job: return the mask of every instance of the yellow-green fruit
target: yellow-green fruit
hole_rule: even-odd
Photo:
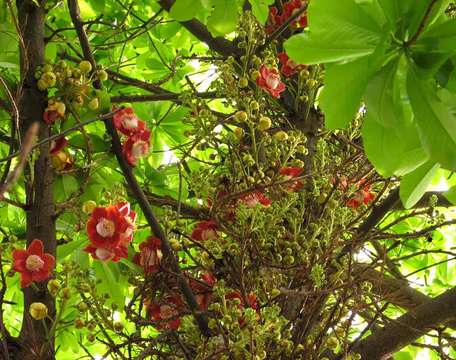
[[[47,288],[50,294],[54,297],[56,296],[58,292],[61,287],[60,283],[57,280],[53,279],[54,280],[50,280],[47,285]]]
[[[237,111],[235,115],[235,119],[239,122],[245,122],[248,118],[248,116],[246,112],[244,111]]]
[[[272,290],[271,293],[271,297],[274,298],[280,295],[281,293],[282,292],[278,289],[276,288]]]
[[[239,79],[239,87],[242,88],[246,88],[248,86],[248,82],[249,83],[247,78],[243,77]]]
[[[122,322],[118,321],[117,321],[115,322],[114,323],[114,330],[117,332],[121,332],[124,328],[124,326]]]
[[[98,78],[102,81],[106,81],[108,78],[108,73],[104,70],[101,70],[97,71],[97,73]]]
[[[178,240],[173,238],[169,240],[170,244],[173,249],[173,250],[177,251],[180,250],[181,247],[179,242]]]
[[[311,88],[316,86],[317,82],[317,81],[313,79],[309,79],[306,81],[306,85]]]
[[[71,298],[71,292],[70,288],[64,288],[62,291],[62,295],[63,299],[66,299],[67,300]]]
[[[262,116],[259,121],[258,125],[258,129],[261,131],[263,131],[267,130],[271,127],[272,123],[271,119],[269,117],[263,116]]]
[[[335,337],[331,337],[326,340],[326,345],[330,350],[334,350],[338,347],[339,343],[338,339]]]
[[[52,72],[45,72],[41,77],[41,79],[45,81],[47,83],[48,87],[51,87],[55,85],[56,81],[56,75]]]
[[[250,106],[251,110],[255,111],[259,110],[259,103],[256,101],[254,100],[250,102]]]
[[[97,207],[97,203],[96,202],[92,200],[85,201],[82,207],[82,211],[86,214],[91,214],[96,207]]]
[[[244,134],[244,130],[242,128],[238,127],[237,126],[234,130],[234,133],[235,135],[239,140],[243,138]]]
[[[86,303],[82,301],[83,302],[80,302],[77,306],[77,307],[80,312],[84,312],[88,310],[88,306],[87,303]]]
[[[88,73],[92,70],[92,66],[90,62],[86,60],[79,62],[79,68],[82,72],[87,73]]]
[[[51,72],[53,69],[52,65],[48,64],[44,64],[46,65],[43,65],[42,70],[44,72]]]
[[[287,133],[283,131],[280,131],[276,133],[275,132],[274,137],[275,139],[280,142],[285,141],[289,138],[288,137]]]
[[[81,319],[78,318],[74,320],[74,326],[78,329],[80,329],[84,327],[85,326],[85,322]]]
[[[30,305],[29,312],[32,318],[36,320],[41,320],[47,317],[48,313],[48,309],[46,305],[40,302],[35,302]]]
[[[39,79],[37,83],[37,86],[40,91],[45,91],[48,87],[48,86],[47,82],[42,79]]]
[[[260,73],[260,72],[255,70],[255,72],[254,70],[251,74],[251,79],[255,81],[259,78],[261,74]]]
[[[97,110],[99,107],[99,102],[98,98],[95,98],[91,100],[88,104],[88,108],[91,110]]]

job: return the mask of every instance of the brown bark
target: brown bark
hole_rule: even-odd
[[[19,103],[20,116],[19,120],[21,136],[23,138],[27,130],[34,122],[40,121],[39,140],[46,138],[50,136],[50,129],[42,120],[43,113],[46,105],[46,94],[37,89],[34,73],[37,66],[44,64],[44,34],[45,14],[42,0],[41,6],[37,6],[32,0],[17,0],[18,17],[22,39],[20,55],[21,61],[21,85]],[[27,245],[35,238],[41,239],[44,243],[45,251],[55,256],[56,250],[55,207],[53,199],[53,172],[51,164],[49,143],[45,143],[39,147],[39,155],[35,163],[30,165],[26,172],[27,212]],[[21,349],[15,358],[27,360],[32,359],[50,360],[55,358],[54,352],[53,339],[48,339],[42,322],[34,320],[30,317],[28,309],[32,302],[42,302],[48,306],[50,317],[54,318],[55,308],[54,300],[47,291],[46,282],[38,283],[38,290],[31,286],[24,290],[24,313],[23,322],[19,338]],[[51,326],[50,320],[46,320],[48,330]]]

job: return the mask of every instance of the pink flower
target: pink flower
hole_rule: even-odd
[[[302,168],[294,167],[287,167],[280,169],[279,173],[283,176],[284,180],[290,180],[294,178],[300,177],[303,171],[303,169]],[[302,189],[303,185],[302,181],[299,180],[285,184],[285,187],[287,191],[298,191]]]
[[[113,116],[113,122],[116,129],[124,134],[128,136],[132,135],[137,132],[144,130],[145,126],[145,123],[137,118],[133,110],[130,106],[129,108],[125,108],[117,112]]]
[[[280,72],[286,77],[290,77],[297,73],[301,70],[306,68],[306,65],[301,65],[297,64],[292,60],[290,59],[286,53],[282,52],[277,55],[281,64]]]
[[[131,135],[123,145],[123,153],[127,161],[131,166],[135,166],[138,160],[148,154],[150,145],[150,138],[151,132],[148,128],[142,130]]]
[[[280,93],[285,90],[285,84],[281,81],[279,71],[275,68],[269,68],[265,65],[262,65],[260,69],[260,76],[256,79],[257,83],[262,89],[266,91],[271,95],[277,98],[280,98]]]
[[[215,240],[218,238],[217,229],[217,224],[212,220],[208,220],[210,221],[203,221],[199,222],[192,232],[191,237],[193,239],[197,241]]]
[[[120,245],[114,248],[108,248],[94,247],[93,245],[89,245],[84,248],[84,251],[88,252],[95,259],[103,261],[109,261],[118,262],[122,258],[128,258],[128,250],[126,246]]]
[[[21,273],[21,287],[24,288],[29,286],[34,281],[42,281],[46,280],[51,276],[51,272],[55,265],[55,257],[48,253],[44,253],[44,249],[43,242],[38,239],[34,239],[26,250],[20,249],[13,250],[13,270],[17,272]]]

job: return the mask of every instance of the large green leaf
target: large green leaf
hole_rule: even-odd
[[[382,36],[382,30],[376,22],[354,0],[341,0],[336,2],[331,0],[320,0],[310,2],[308,11],[309,15],[310,33],[301,33],[290,38],[284,45],[289,56],[298,63],[307,64],[312,64],[345,60],[350,60],[373,53]]]
[[[328,64],[326,68],[326,82],[320,96],[320,105],[325,114],[325,125],[330,129],[345,128],[354,117],[361,105],[361,99],[368,83],[369,75],[369,59],[366,57],[354,61],[342,64]]]
[[[440,165],[432,162],[428,162],[421,166],[414,171],[407,175],[403,177],[401,181],[400,188],[400,198],[405,208],[409,208],[416,204],[421,198],[424,194],[431,183],[434,176],[440,167]]]
[[[169,13],[172,18],[178,21],[186,21],[191,19],[195,17],[204,10],[203,3],[199,0],[176,0],[171,8]]]
[[[274,4],[274,0],[249,0],[250,3],[252,8],[252,11],[254,15],[261,24],[264,24],[268,18],[269,10],[269,5],[270,5]]]
[[[216,36],[220,35],[224,35],[233,32],[236,28],[237,23],[239,18],[238,13],[238,0],[215,0],[214,5],[215,6],[213,12],[207,21],[207,25],[212,34]]]
[[[422,81],[418,76],[417,71],[411,66],[408,76],[407,86],[409,95],[416,121],[424,147],[430,155],[432,160],[439,163],[445,168],[452,170],[456,170],[456,117],[437,95],[435,87],[433,88],[431,83]]]
[[[456,19],[448,19],[447,21],[430,26],[420,37],[416,45],[417,48],[424,46],[429,49],[433,52],[437,52],[444,53],[449,56],[452,52],[456,52]]]

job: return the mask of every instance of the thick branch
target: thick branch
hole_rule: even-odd
[[[417,307],[412,311],[405,314],[384,327],[378,330],[354,346],[352,350],[361,355],[363,360],[369,360],[386,359],[393,354],[414,341],[428,332],[430,328],[443,324],[456,317],[456,287]]]
[[[222,37],[213,37],[206,27],[199,20],[192,19],[192,20],[181,22],[182,25],[197,38],[208,45],[210,49],[219,53],[225,56],[236,55],[240,55],[240,49],[235,46],[232,42]],[[175,1],[176,0],[158,0],[161,7],[168,11],[170,10]]]
[[[127,163],[123,156],[121,144],[116,130],[111,120],[105,120],[105,126],[112,139],[112,147],[125,178],[141,209],[151,228],[153,234],[161,240],[162,249],[166,260],[169,264],[172,270],[177,276],[179,286],[184,298],[195,317],[201,332],[206,336],[210,335],[206,313],[200,311],[199,306],[185,277],[182,272],[166,235],[163,229],[158,222],[148,201],[146,196],[139,185],[131,168]],[[92,63],[94,69],[96,64],[92,54],[87,36],[80,18],[79,6],[77,0],[68,0],[68,5],[73,23],[76,29],[78,36],[85,58]],[[100,88],[102,87],[100,83],[95,83],[95,87]]]

